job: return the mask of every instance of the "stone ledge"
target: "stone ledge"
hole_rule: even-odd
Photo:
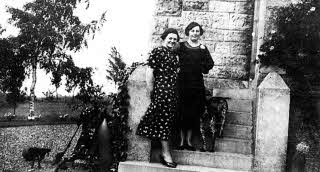
[[[210,90],[216,88],[224,88],[241,89],[248,88],[249,86],[249,81],[245,80],[240,80],[228,79],[216,78],[205,76],[204,78],[206,87],[210,89]]]
[[[232,153],[218,152],[211,153],[207,152],[188,151],[184,150],[180,151],[178,150],[174,150],[173,152],[172,150],[172,155],[175,160],[178,164],[182,164],[186,165],[186,164],[194,166],[204,166],[214,168],[220,168],[243,171],[247,171],[251,170],[253,157],[250,155],[245,155]]]
[[[165,167],[161,164],[157,163],[153,163],[134,161],[127,161],[123,162],[120,162],[118,170],[120,172],[167,172],[249,172],[247,171],[243,171],[224,169],[212,168],[200,166],[182,165],[178,164],[177,168],[169,168]]]

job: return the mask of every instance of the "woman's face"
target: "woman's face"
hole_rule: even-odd
[[[189,40],[194,41],[192,42],[197,41],[200,39],[200,27],[198,26],[194,27],[189,31]]]
[[[165,44],[163,45],[169,48],[172,48],[176,45],[178,37],[177,35],[173,33],[169,33],[166,37],[163,44]]]

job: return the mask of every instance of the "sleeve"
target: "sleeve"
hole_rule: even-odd
[[[213,68],[214,64],[214,62],[209,51],[207,47],[205,45],[204,51],[203,49],[204,54],[202,64],[202,73],[204,74],[208,74],[209,70]]]
[[[159,60],[160,60],[159,58],[161,53],[159,49],[158,48],[154,48],[156,49],[153,49],[149,55],[149,59],[148,57],[147,62],[148,66],[149,66],[153,69],[155,69],[159,67],[159,62],[160,64]]]

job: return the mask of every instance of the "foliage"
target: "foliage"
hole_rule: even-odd
[[[111,53],[109,54],[110,58],[108,60],[109,65],[107,71],[107,79],[114,81],[114,82],[116,85],[123,80],[123,77],[125,77],[125,73],[126,64],[123,62],[121,54],[120,54],[116,48],[117,47],[111,47]]]
[[[288,6],[281,7],[275,11],[271,18],[274,25],[274,30],[271,31],[270,35],[270,39],[266,40],[260,49],[262,53],[259,57],[261,64],[266,66],[271,65],[280,67],[286,70],[289,75],[306,75],[310,74],[319,76],[320,72],[320,21],[319,14],[320,16],[320,2],[317,0],[304,0],[296,4],[291,4]]]
[[[66,77],[66,90],[69,92],[78,88],[82,89],[83,92],[86,88],[86,87],[91,86],[93,85],[92,74],[92,68],[88,67],[84,68],[81,68],[76,66],[71,58],[67,58],[69,59],[65,62],[62,62],[61,65],[62,72],[60,73],[64,73]]]
[[[16,54],[16,50],[15,39],[13,38],[10,38],[6,39],[0,39],[0,87],[1,91],[7,94],[6,97],[6,101],[13,106],[15,113],[15,109],[18,102],[21,102],[25,100],[25,92],[21,91],[20,90],[20,89],[25,78],[25,68],[23,64],[23,58],[19,56]]]
[[[119,162],[121,161],[125,161],[127,157],[128,141],[126,135],[130,130],[127,122],[128,120],[129,95],[128,92],[128,79],[131,74],[136,68],[138,66],[143,64],[141,63],[134,63],[130,66],[117,74],[124,75],[116,78],[121,78],[118,83],[118,93],[110,95],[113,101],[111,115],[108,121],[108,126],[111,132],[111,144],[113,156],[114,161],[111,167],[110,171],[117,171]]]
[[[270,34],[269,39],[264,42],[260,49],[262,53],[259,57],[262,66],[277,66],[285,69],[289,77],[288,81],[292,94],[297,96],[308,97],[311,87],[308,81],[308,78],[316,78],[320,79],[320,17],[319,19],[320,11],[320,1],[316,0],[304,0],[296,4],[292,4],[276,9],[274,13],[271,17],[274,27]],[[303,101],[306,103],[309,101]]]
[[[81,114],[82,124],[85,120],[89,126],[93,126],[97,127],[100,125],[104,118],[106,118],[108,126],[111,136],[111,146],[113,158],[113,163],[109,170],[112,171],[117,171],[118,165],[120,161],[126,160],[127,156],[128,141],[126,135],[130,130],[127,123],[128,117],[129,96],[127,87],[128,81],[129,76],[140,63],[134,63],[129,67],[125,68],[125,64],[122,60],[120,55],[118,51],[113,46],[112,52],[118,55],[114,58],[114,64],[111,60],[109,63],[114,66],[110,69],[110,73],[114,73],[113,77],[109,77],[117,84],[118,88],[118,93],[116,93],[106,96],[104,94],[101,90],[101,86],[95,86],[89,82],[85,82],[85,84],[80,86],[80,93],[75,97],[79,99],[83,102],[78,107],[84,107]],[[87,133],[83,135],[89,135]]]
[[[285,69],[286,75],[284,78],[290,88],[290,93],[291,97],[290,102],[290,115],[292,119],[296,119],[292,125],[298,131],[294,134],[298,142],[304,142],[312,147],[317,148],[320,142],[320,135],[319,131],[318,116],[315,105],[312,99],[311,92],[313,88],[312,85],[312,81],[320,81],[320,1],[316,0],[303,0],[296,4],[291,4],[288,6],[281,7],[275,10],[271,17],[272,21],[274,25],[268,38],[260,48],[262,53],[259,57],[262,66],[276,66]],[[320,154],[320,152],[316,150],[316,154]]]
[[[48,91],[44,92],[41,93],[45,96],[45,100],[49,101],[53,101],[54,99],[54,95],[53,97],[54,91],[52,91],[48,89]]]
[[[100,29],[105,20],[105,13],[103,13],[99,21],[95,20],[88,24],[83,24],[78,17],[74,15],[74,11],[79,3],[86,3],[89,7],[89,0],[35,0],[24,5],[22,10],[20,9],[9,7],[8,11],[11,15],[10,22],[20,29],[16,42],[17,44],[19,57],[25,57],[23,62],[26,67],[31,67],[33,75],[32,76],[33,82],[30,89],[30,93],[33,98],[34,94],[34,86],[36,82],[35,72],[36,73],[37,66],[53,74],[52,82],[57,88],[60,86],[61,76],[63,75],[62,71],[59,67],[63,62],[72,61],[71,55],[67,55],[67,51],[78,51],[83,47],[87,47],[87,38],[90,34],[94,37],[95,32]]]
[[[79,87],[79,91],[76,97],[81,102],[74,107],[75,108],[81,111],[80,116],[79,124],[82,124],[82,132],[72,156],[69,160],[82,159],[86,161],[88,167],[95,168],[93,162],[100,158],[96,149],[91,147],[96,147],[97,143],[95,140],[97,133],[97,129],[102,123],[103,119],[107,120],[108,127],[110,131],[111,139],[111,146],[113,158],[113,162],[109,170],[110,171],[117,171],[119,162],[127,159],[127,151],[128,141],[126,135],[130,130],[127,123],[128,115],[129,98],[127,85],[129,76],[140,63],[134,63],[129,67],[126,68],[120,54],[115,47],[112,47],[112,54],[117,55],[112,59],[115,61],[109,61],[111,67],[109,72],[113,74],[110,78],[118,85],[118,93],[111,94],[106,96],[104,92],[102,92],[102,87],[94,84],[91,78],[92,76],[92,71],[90,70],[83,71],[69,64],[64,63],[63,65],[69,66],[66,71],[68,84],[73,89],[75,84]],[[82,74],[73,75],[71,74],[75,71]],[[72,61],[67,61],[67,63],[72,63]]]

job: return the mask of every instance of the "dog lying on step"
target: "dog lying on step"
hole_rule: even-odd
[[[31,161],[31,168],[34,168],[34,163],[37,159],[38,163],[38,168],[41,168],[40,162],[44,159],[46,154],[50,154],[48,153],[52,150],[47,148],[29,147],[31,148],[27,148],[23,149],[22,155],[25,160],[27,161]]]
[[[202,143],[202,147],[199,151],[207,151],[214,152],[215,150],[215,141],[217,137],[223,137],[223,132],[225,121],[226,116],[228,109],[228,105],[226,99],[230,99],[229,98],[219,97],[212,97],[211,91],[207,90],[206,91],[206,102],[205,111],[200,118],[200,131],[201,135],[200,139]],[[207,143],[207,141],[206,134],[210,133],[211,141],[212,144],[210,150]]]

